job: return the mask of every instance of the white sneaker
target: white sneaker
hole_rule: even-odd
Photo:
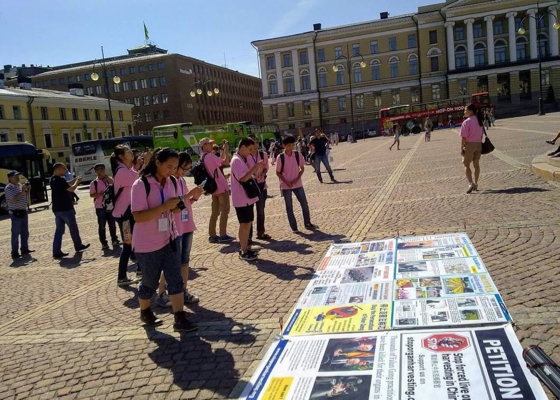
[[[171,306],[171,302],[166,292],[165,292],[156,297],[156,304],[161,307],[169,307]]]

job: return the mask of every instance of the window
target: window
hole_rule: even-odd
[[[524,23],[522,23],[523,19],[524,18],[518,17],[516,17],[515,20],[515,30],[516,32],[520,30],[518,29],[524,28]]]
[[[335,46],[335,58],[342,56],[342,48],[341,46],[337,46],[336,48]]]
[[[390,64],[391,78],[395,78],[398,77],[398,61],[394,60],[396,61],[391,61]]]
[[[0,136],[0,142],[8,142],[9,140],[8,134],[6,133],[1,133]]]
[[[41,116],[42,120],[49,120],[48,111],[47,107],[41,107]]]
[[[377,54],[378,52],[378,42],[376,41],[371,41],[370,44],[370,48],[371,54]]]
[[[117,71],[113,69],[111,72],[111,76],[113,77],[117,76]]]
[[[70,137],[69,133],[63,133],[63,147],[70,147]]]
[[[150,122],[152,120],[152,116],[150,112],[146,112],[145,115],[145,122]]]
[[[464,26],[459,26],[455,27],[455,41],[460,41],[465,40]]]
[[[310,76],[308,72],[306,71],[305,70],[301,77],[301,86],[302,90],[310,90],[311,88],[310,80]]]
[[[494,21],[493,28],[494,26],[494,33],[495,35],[499,35],[504,34],[504,27],[503,20],[497,20],[499,21]]]
[[[275,63],[275,57],[273,56],[267,56],[266,58],[267,66],[267,70],[273,70],[276,68]]]
[[[115,93],[119,93],[120,91],[120,85],[116,83],[114,83],[113,86],[113,92]]]
[[[467,67],[467,51],[465,47],[465,46],[460,45],[462,46],[458,46],[455,50],[455,56],[456,68],[463,68]]]
[[[321,107],[322,113],[329,113],[329,100],[327,99],[322,99],[321,102]]]
[[[441,98],[440,85],[438,84],[433,84],[431,90],[432,88],[432,100],[440,100]]]
[[[391,91],[392,99],[392,105],[398,105],[401,103],[400,96],[400,89],[394,89]]]
[[[372,78],[375,82],[375,80],[379,80],[381,79],[380,74],[380,65],[379,61],[374,61],[374,63],[372,66]]]
[[[346,109],[346,97],[339,97],[338,100],[339,111],[345,111]]]
[[[154,121],[156,121],[160,120],[160,112],[158,111],[154,111],[153,115],[154,119]]]
[[[48,87],[48,81],[43,81],[43,87]]]
[[[327,74],[326,69],[322,68],[321,68],[318,73],[319,81],[319,87],[322,88],[327,87]]]
[[[149,100],[149,96],[147,95],[145,96],[143,96],[143,105],[145,106],[150,104]]]
[[[148,71],[154,71],[155,69],[153,64],[149,64],[148,67]]]
[[[159,79],[159,83],[160,87],[162,87],[166,86],[166,77],[164,76],[160,76]]]
[[[134,81],[131,81],[131,87],[133,91],[136,90],[138,90],[138,83],[135,79]]]
[[[120,71],[120,75],[122,76],[126,75],[128,71],[127,68],[121,68]]]
[[[295,124],[289,124],[288,127],[288,129],[295,129]]]
[[[436,44],[438,43],[438,39],[437,30],[433,30],[429,31],[429,43],[432,44]]]
[[[409,34],[408,37],[408,47],[409,49],[416,48],[416,35],[414,34]]]
[[[292,65],[291,54],[287,53],[288,54],[283,54],[283,67],[291,67]]]
[[[64,78],[59,78],[59,85],[64,85],[66,82],[66,78],[62,77]]]
[[[498,101],[501,102],[510,102],[511,100],[510,85],[510,75],[511,74],[508,73],[504,74],[498,74],[498,85],[497,89],[498,93]]]
[[[101,110],[98,109],[94,110],[94,114],[95,118],[96,121],[100,121],[100,111]],[[107,118],[106,119],[107,121]]]
[[[360,94],[355,96],[356,100],[356,107],[358,110],[362,110],[364,107],[364,95],[362,94]]]
[[[84,75],[85,81],[90,81],[91,77],[91,74],[86,74]]]
[[[109,110],[104,110],[105,118],[106,121],[110,121],[111,117],[111,113],[110,115]]]
[[[474,38],[482,38],[483,36],[483,28],[481,23],[477,23],[473,25],[473,34]]]
[[[285,91],[286,93],[290,93],[295,91],[293,75],[289,74],[284,77],[284,81]]]
[[[72,119],[75,121],[79,120],[78,111],[78,109],[76,108],[72,108]]]
[[[47,148],[51,148],[53,147],[52,138],[52,134],[50,133],[44,133],[45,143],[45,147]]]
[[[52,79],[51,82],[51,86],[56,86],[57,85],[56,80],[57,79]]]
[[[129,73],[131,74],[135,74],[136,70],[136,67],[135,66],[131,66],[129,69]]]
[[[478,77],[477,78],[477,92],[487,92],[488,90],[488,77],[486,76],[480,76]]]
[[[409,63],[410,75],[414,75],[418,74],[418,60],[416,57],[412,57],[409,59]]]
[[[119,121],[124,121],[124,117],[123,112],[122,110],[119,110]]]
[[[517,60],[520,61],[525,60],[527,57],[527,42],[525,38],[523,37],[518,37],[516,41],[516,50]]]
[[[411,102],[414,103],[419,103],[420,101],[420,88],[418,87],[415,87],[411,88]]]
[[[36,88],[40,88],[41,84],[40,86],[40,82],[36,82],[35,85]]]
[[[381,107],[382,105],[382,98],[381,93],[375,93],[373,94],[374,106],[377,107]]]
[[[544,89],[548,89],[548,86],[550,86],[550,69],[542,69],[541,81],[541,85],[543,88]]]
[[[87,109],[85,109],[83,110],[84,114],[84,120],[89,121],[90,119],[89,110]]]
[[[307,51],[303,51],[299,53],[299,61],[300,65],[306,65],[308,64],[308,60]]]
[[[486,63],[486,50],[483,44],[479,43],[475,45],[474,56],[475,54],[475,66],[484,66]]]
[[[158,70],[162,70],[166,67],[165,66],[163,62],[158,62],[157,64],[157,68]]]
[[[540,55],[543,58],[547,56],[549,52],[548,47],[548,38],[547,36],[543,34],[539,34],[538,37],[538,43]]]
[[[13,111],[14,119],[17,120],[21,120],[21,110],[19,106],[13,106]]]
[[[82,76],[81,75],[77,75],[76,77],[76,81],[79,82],[83,81],[82,80]]]
[[[16,133],[17,142],[25,142],[25,134],[23,133]]]
[[[495,44],[495,63],[497,64],[506,62],[506,49],[507,45],[505,41],[503,40],[497,40]]]
[[[269,93],[272,94],[278,94],[278,88],[277,81],[275,76],[272,77],[274,78],[269,78]]]
[[[4,114],[3,106],[1,104],[0,106],[0,120],[5,119]]]
[[[362,69],[360,65],[358,64],[354,66],[354,83],[358,83],[362,82]]]
[[[459,80],[458,84],[459,96],[464,96],[468,95],[468,83],[467,79],[462,79],[464,80]]]
[[[159,95],[155,94],[156,95],[152,95],[152,104],[155,105],[159,104]]]
[[[129,91],[129,82],[123,82],[123,92],[125,92]]]
[[[87,95],[92,96],[93,96],[94,92],[94,88],[92,87],[87,87],[86,91]]]
[[[66,109],[64,108],[59,108],[59,114],[60,120],[66,120]]]
[[[147,80],[145,79],[141,79],[141,87],[142,89],[146,89],[147,87]]]
[[[100,85],[97,85],[96,88],[96,95],[102,95],[102,89]]]
[[[339,65],[339,68],[337,72],[336,71],[337,85],[344,85],[345,83],[345,72]]]
[[[317,52],[317,56],[318,62],[324,62],[326,59],[325,54],[325,50],[323,49],[318,49]]]
[[[278,113],[278,105],[271,105],[271,118],[273,119],[277,119],[279,118]]]
[[[149,81],[150,81],[150,88],[154,88],[157,87],[156,80],[156,78],[155,77],[151,77]]]
[[[397,38],[395,37],[390,37],[389,40],[389,50],[392,51],[396,51],[397,49]]]
[[[360,45],[358,44],[353,44],[352,47],[352,54],[353,56],[357,56],[360,55]]]
[[[139,73],[141,73],[145,72],[145,67],[144,65],[140,65],[139,68]]]
[[[69,84],[74,83],[74,76],[70,76],[69,78],[68,76],[68,82]]]
[[[311,102],[308,100],[303,102],[304,114],[306,116],[311,116],[312,114],[311,106]]]
[[[162,103],[164,103],[164,104],[169,102],[169,99],[168,94],[165,93],[161,95],[162,99]]]
[[[136,106],[140,106],[140,98],[138,97],[134,97],[134,105]]]
[[[430,57],[431,68],[431,72],[435,72],[439,71],[439,57],[437,56],[434,56]]]
[[[520,71],[519,74],[520,99],[525,100],[531,100],[532,96],[531,95],[531,79],[530,70],[525,70],[527,71]]]
[[[290,118],[294,117],[294,104],[292,103],[287,103],[287,107],[288,117]]]

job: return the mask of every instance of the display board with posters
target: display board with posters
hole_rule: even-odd
[[[510,324],[492,327],[395,331],[379,333],[312,336],[283,339],[274,342],[240,398],[250,400],[267,399],[327,399],[335,397],[347,399],[411,400],[508,399],[547,400],[546,395],[537,379],[527,369],[521,355],[522,349]]]

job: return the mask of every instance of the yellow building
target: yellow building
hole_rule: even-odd
[[[436,101],[488,90],[498,116],[537,109],[539,96],[539,51],[542,59],[542,83],[544,100],[548,100],[550,88],[557,94],[560,90],[559,35],[556,24],[558,1],[541,1],[538,11],[535,4],[526,0],[448,0],[444,3],[420,7],[417,13],[392,17],[383,12],[380,19],[351,25],[322,29],[320,24],[314,24],[314,31],[253,42],[258,51],[263,90],[263,109],[266,122],[278,123],[282,131],[323,126],[329,131],[349,132],[353,110],[355,130],[379,129],[379,110],[384,107]]]
[[[0,82],[0,142],[14,141],[31,143],[39,149],[45,149],[51,156],[53,162],[69,163],[71,144],[85,140],[107,138],[114,137],[111,128],[107,99],[83,96],[83,89],[78,88],[70,89],[70,93],[34,88],[28,83],[23,83],[20,88],[4,88]],[[132,105],[113,101],[111,105],[115,131],[116,136],[133,135],[133,126]]]

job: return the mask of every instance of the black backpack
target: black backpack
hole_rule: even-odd
[[[146,193],[146,197],[148,197],[150,193],[151,189],[151,185],[149,183],[146,176],[142,176],[141,179],[144,184]],[[174,186],[175,190],[176,194],[177,192],[177,181],[175,177],[174,176],[170,176],[170,178]]]
[[[200,185],[205,181],[203,188],[206,193],[211,194],[217,191],[217,185],[216,181],[217,177],[217,168],[214,172],[214,176],[212,178],[208,173],[204,164],[204,159],[208,153],[205,153],[202,157],[197,163],[195,163],[191,170],[191,173],[194,178],[195,185]]]
[[[285,154],[281,152],[280,157],[282,165],[280,170],[280,174],[282,174],[284,169],[285,161]],[[300,165],[299,152],[300,151],[294,151],[295,157],[296,157],[296,161],[298,166]]]
[[[112,212],[117,200],[123,191],[124,187],[120,187],[118,191],[115,194],[114,184],[112,184],[107,186],[107,187],[103,193],[102,200],[102,207],[105,212]],[[95,188],[97,193],[97,181],[94,181]],[[115,171],[114,177],[115,179],[117,173],[120,168]]]

